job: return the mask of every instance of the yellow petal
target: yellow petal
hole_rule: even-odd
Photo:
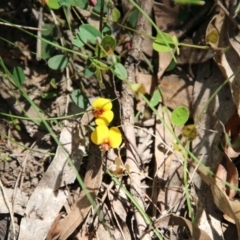
[[[103,126],[97,126],[93,132],[91,134],[91,139],[94,144],[99,145],[103,143],[106,139],[108,139],[109,130],[107,126],[101,125]]]
[[[114,116],[113,112],[110,109],[109,111],[105,111],[100,115],[102,116],[97,117],[95,120],[95,122],[98,126],[103,125],[109,125],[109,124],[112,120]]]
[[[113,109],[112,108],[112,103],[110,99],[102,98],[97,98],[97,99],[93,101],[92,105],[94,109],[101,108],[105,111]]]
[[[120,131],[117,127],[113,127],[109,129],[108,138],[109,136],[109,145],[113,148],[118,148],[120,145],[122,141],[122,135]]]

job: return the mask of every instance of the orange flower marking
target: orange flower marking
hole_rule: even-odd
[[[111,100],[103,98],[99,98],[92,102],[93,111],[92,112],[95,118],[96,118],[95,121],[97,125],[108,125],[112,120],[114,115],[112,110],[112,105]]]
[[[99,108],[101,109],[96,109],[92,111],[93,114],[95,118],[97,118],[101,117],[101,116],[103,113],[104,112],[103,109]]]
[[[107,126],[101,125],[99,126],[97,126],[93,132],[92,131],[91,138],[92,142],[97,145],[101,145],[101,147],[103,151],[107,151],[111,148],[118,148],[120,145],[122,141],[122,135],[118,128],[114,127],[110,128],[110,130]]]

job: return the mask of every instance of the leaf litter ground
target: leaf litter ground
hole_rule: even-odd
[[[189,37],[197,45],[211,45],[212,50],[198,50],[184,46],[180,47],[180,55],[176,56],[178,64],[172,70],[167,69],[172,59],[171,53],[153,52],[151,39],[143,35],[141,40],[132,39],[133,47],[145,54],[145,62],[143,57],[137,57],[140,63],[132,69],[124,64],[130,80],[132,75],[136,84],[143,84],[148,100],[158,86],[162,93],[161,102],[154,105],[155,111],[141,98],[130,93],[130,100],[134,102],[134,115],[138,112],[135,128],[124,126],[123,118],[129,105],[120,101],[120,107],[115,103],[114,108],[122,123],[125,143],[120,151],[111,151],[100,159],[101,153],[98,147],[90,143],[88,137],[90,129],[83,127],[92,123],[92,118],[87,112],[83,115],[66,120],[50,122],[52,130],[61,144],[57,144],[53,137],[39,119],[39,114],[44,118],[73,115],[86,109],[84,103],[79,109],[70,97],[72,92],[81,89],[85,89],[84,93],[88,99],[101,96],[115,98],[123,95],[130,86],[117,81],[117,86],[112,86],[111,73],[104,74],[103,82],[106,88],[99,91],[101,84],[94,76],[85,77],[82,73],[86,62],[76,55],[71,56],[75,67],[69,67],[67,71],[51,71],[45,61],[41,60],[34,53],[39,51],[37,40],[19,29],[1,24],[1,38],[9,40],[0,42],[0,51],[3,62],[11,73],[17,67],[22,67],[26,80],[22,87],[31,100],[43,111],[37,113],[33,105],[29,104],[19,89],[12,87],[1,68],[0,105],[1,116],[0,121],[0,176],[1,180],[0,217],[0,238],[19,239],[82,239],[86,238],[113,239],[145,239],[156,238],[158,230],[164,239],[223,239],[237,239],[240,232],[238,210],[238,171],[237,167],[239,124],[239,95],[238,74],[232,75],[238,68],[239,52],[238,35],[227,35],[233,29],[238,28],[238,16],[233,14],[234,8],[226,1],[214,7],[209,2],[203,8],[199,7],[174,5],[170,0],[161,3],[148,6],[155,16],[155,21],[159,29],[179,38],[183,42],[189,45]],[[28,27],[39,28],[45,24],[52,24],[48,37],[55,41],[61,41],[60,37],[54,34],[57,29],[53,15],[38,3],[9,1],[0,5],[0,17],[12,23]],[[173,109],[180,106],[188,107],[190,114],[189,126],[194,123],[195,133],[187,158],[181,146],[187,143],[181,127],[173,126],[174,135],[180,138],[182,145],[174,144],[176,140],[163,123],[171,126],[170,117]],[[74,32],[68,31],[66,19],[61,11],[56,11],[62,35],[69,47]],[[90,194],[80,188],[76,177],[76,173],[68,162],[68,153]],[[76,8],[86,23],[98,28],[99,20],[89,17],[83,10]],[[42,41],[43,59],[55,56],[64,56],[53,48],[47,49]],[[116,5],[122,12],[122,16],[132,13],[131,5],[124,0]],[[147,21],[138,19],[146,27],[143,31],[153,36],[151,24]],[[72,28],[77,30],[80,24],[73,12],[68,11],[72,18]],[[130,38],[123,30],[117,28],[115,35],[119,38]],[[124,44],[115,48],[116,54],[120,54],[129,45]],[[151,67],[151,61],[159,57],[158,66]],[[226,82],[219,92],[215,91],[230,77],[230,85]],[[148,2],[137,1],[144,10]],[[88,199],[89,195],[97,203],[98,209]],[[27,116],[32,120],[20,119],[14,116]],[[120,65],[119,75],[121,80],[123,65]],[[219,179],[229,182],[231,186],[224,184]],[[226,16],[227,12],[233,15],[229,20]],[[64,68],[67,64],[65,57],[62,62]],[[205,166],[196,163],[194,156]],[[183,13],[187,19],[183,20],[179,16]],[[230,51],[221,51],[230,45]],[[128,58],[126,54],[122,59],[122,63]],[[37,35],[38,31],[31,29],[32,33]],[[194,11],[200,12],[198,16],[194,16]],[[216,171],[217,178],[210,174]],[[92,55],[91,47],[87,51]],[[230,123],[224,126],[231,117]],[[122,85],[122,92],[118,85]]]

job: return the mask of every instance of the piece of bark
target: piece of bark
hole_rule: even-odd
[[[129,181],[130,191],[133,196],[141,208],[145,210],[144,201],[144,197],[142,193],[141,184],[142,178],[140,169],[141,163],[140,159],[136,151],[136,140],[134,128],[134,97],[133,93],[128,84],[129,82],[132,83],[136,83],[137,64],[141,57],[142,51],[142,47],[144,39],[142,35],[135,33],[133,36],[131,44],[132,48],[129,52],[125,63],[125,67],[128,73],[128,82],[122,81],[122,88],[120,104],[122,108],[121,115],[122,126],[125,137],[128,142],[126,152],[126,164],[128,164],[130,169],[130,177]],[[135,237],[142,235],[147,226],[145,220],[139,211],[135,207],[134,210],[136,222],[138,232]],[[137,19],[136,30],[142,32],[146,32],[148,27],[148,22],[144,16],[140,12]],[[146,14],[150,15],[152,10],[153,2],[152,0],[139,0],[135,2],[143,9]],[[149,234],[142,239],[148,239],[150,238]]]

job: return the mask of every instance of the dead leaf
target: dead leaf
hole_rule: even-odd
[[[211,49],[198,49],[190,47],[185,47],[185,46],[180,48],[180,55],[176,56],[177,62],[178,65],[185,64],[198,64],[206,61],[213,58],[214,56],[214,51]],[[184,43],[188,43],[193,44],[193,43],[188,41],[184,41]]]
[[[152,200],[155,205],[158,206],[161,211],[167,210],[171,206],[175,207],[171,210],[174,212],[180,207],[183,202],[181,201],[182,193],[182,183],[183,171],[181,161],[183,156],[177,151],[172,151],[172,143],[174,142],[174,138],[169,132],[166,128],[161,122],[157,122],[156,127],[155,152],[155,156],[154,177],[152,191]],[[168,110],[163,111],[163,107],[159,104],[158,111],[163,118],[166,123],[170,126],[170,122],[169,118],[170,112],[167,112]],[[157,211],[155,207],[153,207],[153,215],[156,216]],[[178,128],[179,133],[180,135],[180,131]],[[175,133],[178,134],[178,132]]]
[[[173,109],[180,105],[185,106],[189,108],[192,101],[192,95],[193,87],[192,82],[189,81],[176,75],[172,75],[168,76],[164,76],[161,81],[159,85],[160,89],[163,94],[164,104],[172,109]]]
[[[223,147],[226,154],[231,158],[235,158],[239,156],[240,152],[240,145],[239,141],[240,133],[240,117],[236,114],[229,119],[225,126],[225,131],[228,136],[229,137],[231,146],[226,140],[226,135],[222,142]]]
[[[35,189],[28,202],[25,212],[25,216],[21,222],[20,229],[19,240],[22,239],[26,240],[31,239],[37,235],[39,239],[44,239],[54,219],[54,216],[56,216],[66,200],[66,196],[63,190],[59,189],[60,187],[74,182],[76,176],[72,168],[69,166],[68,161],[69,154],[71,154],[73,150],[71,145],[72,141],[72,136],[71,132],[70,127],[63,127],[60,137],[60,141],[64,149],[60,145],[57,149],[55,156],[47,170],[38,185]],[[81,162],[81,158],[83,153],[79,150],[75,163],[78,170]]]
[[[204,231],[187,219],[176,215],[175,214],[171,214],[171,215],[163,217],[158,220],[154,223],[155,227],[159,227],[160,228],[166,225],[171,226],[177,226],[186,227],[189,231],[191,235],[192,239],[197,240],[211,240],[210,236]]]
[[[205,183],[210,187],[213,196],[214,202],[219,209],[225,214],[226,214],[234,220],[237,228],[238,234],[239,239],[240,237],[240,201],[238,200],[230,200],[226,194],[225,193],[225,188],[222,188],[222,183],[220,186],[219,181],[216,181],[213,176],[211,176],[209,172],[209,168],[203,166],[199,166],[197,171],[200,176]],[[197,166],[195,162],[191,162],[191,164],[195,167]]]
[[[193,117],[198,133],[198,137],[192,141],[192,151],[197,158],[202,161],[201,163],[215,170],[218,165],[223,153],[218,147],[222,134],[222,127],[218,121],[226,122],[235,111],[235,106],[231,100],[227,101],[225,99],[231,99],[231,93],[229,87],[226,85],[219,94],[218,93],[210,103],[208,101],[217,88],[224,80],[221,72],[215,64],[210,61],[201,64],[196,75],[196,79],[194,83],[192,108],[193,112]],[[196,220],[199,224],[200,228],[207,232],[212,239],[217,239],[222,233],[221,221],[220,220],[222,216],[213,202],[211,190],[203,183],[201,178],[196,173],[193,177],[193,182],[196,187],[191,189],[192,195],[198,199],[196,202],[197,206],[196,211]],[[193,168],[189,170],[193,173]]]
[[[62,215],[66,214],[64,212],[60,212],[62,213],[59,213],[57,217],[52,224],[46,238],[46,240],[51,240],[56,239],[57,236],[58,238],[60,231],[60,225],[59,223],[61,219]]]
[[[229,199],[233,199],[233,198],[236,194],[236,189],[230,187],[225,185],[222,181],[222,180],[225,181],[229,182],[229,183],[237,188],[238,186],[238,172],[234,164],[229,157],[225,154],[221,162],[218,166],[215,175],[216,173],[216,181],[219,181],[219,186],[222,185],[222,189],[226,188],[226,194],[228,195]],[[219,180],[220,178],[221,180],[221,181]]]
[[[67,239],[73,232],[82,222],[85,218],[89,211],[92,206],[89,201],[85,191],[83,189],[78,199],[74,205],[71,212],[61,221],[60,226],[61,229],[60,234],[60,239]],[[91,198],[95,201],[102,181],[102,172],[101,159],[97,156],[101,156],[100,150],[98,146],[90,144],[90,148],[89,152],[94,153],[89,156],[86,174],[84,180],[84,184]]]
[[[5,188],[4,191],[5,191],[10,204],[12,204],[12,200],[13,200],[12,196],[14,195],[14,191],[16,191],[16,193],[14,197],[14,213],[16,213],[22,216],[24,215],[24,212],[28,201],[28,197],[26,193],[17,188],[16,190],[11,189],[9,188]],[[9,210],[6,204],[6,201],[3,194],[0,194],[0,212],[1,214],[5,214],[9,213]]]
[[[157,81],[155,77],[149,74],[138,73],[137,76],[137,80],[136,78],[137,83],[143,85],[144,88],[146,93],[148,94],[152,94],[152,91],[155,87]]]
[[[218,6],[215,10],[216,13],[212,18],[208,25],[206,30],[205,39],[206,43],[210,44],[210,46],[214,49],[218,49],[219,47],[220,35],[222,32],[225,19],[225,14],[223,10],[219,7]]]
[[[114,196],[111,192],[108,192],[108,197],[114,211],[120,218],[123,222],[126,222],[127,213],[126,210],[126,206],[125,208],[124,204],[119,198]],[[122,190],[120,189],[119,189],[120,191]],[[123,202],[124,200],[125,200],[124,198]]]
[[[214,42],[209,42],[213,49],[217,49],[214,59],[220,69],[226,78],[228,78],[231,89],[234,102],[237,108],[238,114],[240,114],[240,92],[239,88],[240,84],[240,76],[237,62],[239,62],[240,58],[239,49],[240,51],[240,46],[239,42],[240,38],[239,33],[234,36],[234,28],[233,26],[229,24],[229,19],[225,15],[224,11],[218,6],[215,11],[216,15],[212,19],[206,32],[206,37],[214,31],[210,26],[212,24],[218,35],[218,41]],[[234,37],[229,38],[229,36],[233,36]]]

